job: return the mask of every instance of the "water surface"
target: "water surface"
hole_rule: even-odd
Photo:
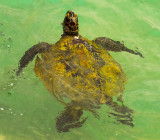
[[[160,85],[160,46],[160,14],[159,10],[160,0],[103,0],[99,1],[87,0],[26,0],[16,0],[12,1],[8,0],[1,0],[0,3],[0,140],[88,140],[160,140]],[[61,24],[65,14],[69,10],[73,10],[79,15],[80,34],[91,40],[97,37],[103,36],[111,38],[115,40],[124,41],[126,46],[132,49],[138,48],[145,58],[143,59],[138,56],[123,52],[110,54],[121,64],[127,76],[128,83],[125,86],[124,100],[126,105],[134,110],[134,128],[120,124],[113,123],[114,119],[108,117],[109,108],[104,105],[98,112],[100,116],[99,120],[94,117],[91,113],[85,112],[84,116],[90,116],[82,128],[72,130],[68,133],[57,133],[55,127],[55,119],[59,112],[63,110],[64,106],[51,96],[45,88],[42,82],[35,75],[33,71],[34,61],[28,65],[28,67],[24,69],[24,73],[19,77],[12,78],[13,71],[17,66],[19,60],[26,50],[38,42],[43,41],[50,43],[54,43],[59,40],[62,33],[62,28]]]

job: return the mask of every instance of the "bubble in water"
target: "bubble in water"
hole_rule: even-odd
[[[13,86],[13,83],[11,83],[10,86]]]
[[[3,112],[4,108],[0,108],[0,110],[2,110]]]

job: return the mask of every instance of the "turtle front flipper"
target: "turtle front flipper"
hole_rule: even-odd
[[[18,76],[24,67],[27,66],[30,61],[32,61],[36,54],[37,55],[39,53],[41,53],[45,50],[49,49],[52,45],[44,42],[42,42],[33,46],[24,53],[26,54],[24,54],[19,62],[19,66],[17,71],[16,74]]]
[[[107,98],[106,106],[107,104],[111,109],[115,111],[116,112],[109,112],[109,116],[114,116],[116,118],[117,122],[119,122],[123,124],[128,125],[132,127],[134,127],[133,120],[133,110],[129,108],[123,104],[122,100],[120,100],[118,101],[122,104],[120,105],[116,102],[113,101],[112,98],[107,96],[106,98]]]
[[[100,45],[105,48],[109,51],[119,52],[124,51],[128,52],[132,54],[138,55],[143,58],[144,58],[142,54],[140,52],[132,50],[126,47],[124,44],[120,43],[120,41],[115,41],[109,38],[105,37],[99,37],[93,40],[92,41],[99,45]]]
[[[58,132],[68,132],[69,130],[69,129],[73,128],[77,128],[81,127],[86,120],[88,118],[86,118],[81,121],[80,120],[81,115],[82,117],[83,111],[81,108],[77,108],[73,106],[70,106],[70,105],[66,107],[65,111],[62,112],[56,119],[56,128]]]

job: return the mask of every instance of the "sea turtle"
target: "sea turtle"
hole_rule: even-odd
[[[59,41],[52,45],[44,42],[35,45],[25,52],[24,56],[20,60],[18,69],[16,74],[19,75],[22,70],[38,53],[41,57],[37,56],[34,69],[36,76],[41,79],[48,90],[57,100],[65,105],[65,110],[57,117],[56,122],[56,127],[58,132],[63,132],[67,131],[71,128],[81,127],[87,118],[84,118],[81,122],[80,119],[84,110],[90,111],[97,117],[96,109],[100,108],[100,105],[105,104],[109,105],[118,114],[112,113],[112,115],[117,116],[126,117],[130,120],[119,120],[121,123],[126,124],[133,126],[131,116],[132,110],[128,108],[124,105],[122,100],[122,96],[124,89],[124,85],[126,78],[124,73],[121,67],[111,56],[107,51],[113,51],[117,52],[124,51],[143,57],[141,53],[136,51],[131,50],[124,46],[124,44],[105,37],[99,37],[91,41],[78,34],[79,29],[78,22],[78,18],[77,14],[70,10],[66,14],[63,23],[63,33]],[[121,106],[117,102],[113,102],[112,97],[116,96],[121,103]],[[126,113],[131,115],[122,116],[127,114]]]

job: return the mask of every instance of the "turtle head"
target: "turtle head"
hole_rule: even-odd
[[[78,35],[78,29],[79,31],[78,24],[78,18],[77,14],[70,10],[66,13],[64,20],[62,24],[63,26],[63,30],[64,34],[71,35]]]

